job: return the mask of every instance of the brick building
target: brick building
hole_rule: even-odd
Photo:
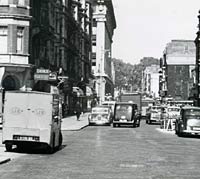
[[[161,79],[161,84],[160,93],[162,97],[171,97],[175,99],[186,100],[189,98],[190,91],[193,85],[192,72],[192,71],[195,67],[195,46],[194,41],[188,40],[173,40],[169,43],[168,43],[165,49],[162,61],[161,62],[162,75],[160,81]]]

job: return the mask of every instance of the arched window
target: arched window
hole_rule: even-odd
[[[18,89],[17,86],[17,81],[11,76],[6,76],[2,83],[2,86],[6,91],[11,90],[17,90]]]

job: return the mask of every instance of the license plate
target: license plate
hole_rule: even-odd
[[[14,135],[13,138],[14,140],[27,141],[39,141],[39,136],[26,136]]]
[[[127,120],[121,119],[120,122],[127,122]]]

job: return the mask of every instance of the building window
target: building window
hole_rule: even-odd
[[[0,0],[0,5],[8,5],[8,0]]]
[[[23,45],[24,37],[24,28],[22,27],[18,27],[17,30],[17,53],[23,53],[23,49],[24,43]]]
[[[0,43],[1,41],[0,46],[0,53],[2,54],[3,53],[7,53],[7,49],[8,35],[8,28],[5,26],[1,26],[0,29]]]
[[[92,45],[95,46],[96,46],[96,35],[92,35]]]
[[[25,6],[25,0],[18,0],[18,5],[21,6]]]
[[[97,22],[95,18],[93,20],[93,27],[97,27]]]

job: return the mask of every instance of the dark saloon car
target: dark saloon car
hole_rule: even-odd
[[[88,117],[89,123],[89,125],[94,125],[92,124],[101,125],[110,125],[112,121],[111,112],[111,108],[108,106],[98,106],[93,108],[92,107],[91,115],[90,113]]]
[[[138,105],[133,103],[127,102],[119,102],[121,103],[116,103],[115,106],[113,121],[113,127],[119,126],[122,125],[129,125],[135,127],[137,126],[138,128],[140,125],[140,115],[138,113],[137,106]]]
[[[180,117],[176,120],[175,127],[175,131],[178,136],[182,136],[184,134],[196,135],[200,135],[200,107],[196,107],[188,106],[189,107],[185,107],[181,108],[180,115]]]

